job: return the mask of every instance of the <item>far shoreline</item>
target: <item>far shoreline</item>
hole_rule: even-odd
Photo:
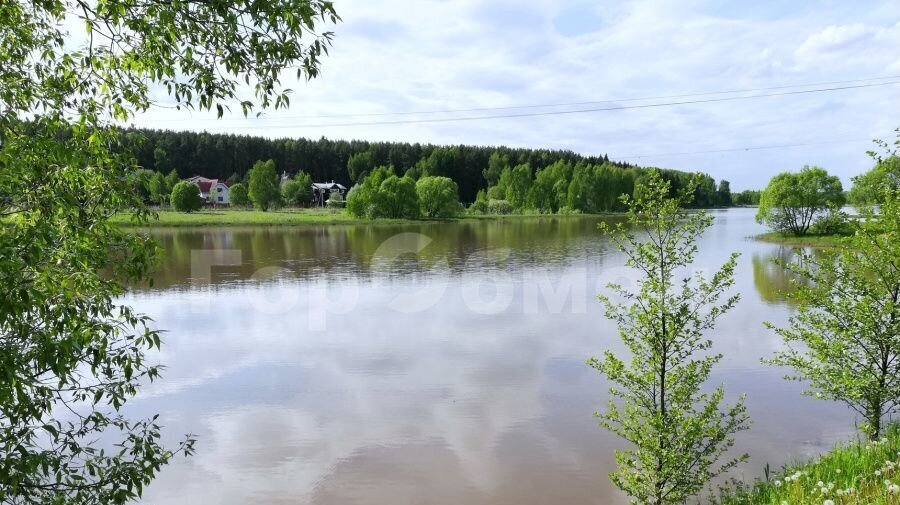
[[[515,220],[531,218],[546,219],[550,218],[557,219],[622,216],[614,212],[599,214],[500,214],[472,215],[462,214],[456,217],[444,218],[397,219],[383,218],[374,219],[354,217],[342,210],[292,208],[267,211],[248,209],[208,209],[187,213],[170,210],[156,210],[153,217],[145,221],[136,221],[126,214],[121,214],[113,217],[111,221],[124,228],[218,227],[231,226],[308,226],[337,225],[389,225],[442,223],[468,221],[492,221]]]

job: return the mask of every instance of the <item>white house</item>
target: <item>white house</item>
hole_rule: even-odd
[[[186,180],[199,186],[201,199],[205,202],[217,205],[229,205],[229,186],[226,181],[218,179],[210,179],[200,176],[195,176]]]

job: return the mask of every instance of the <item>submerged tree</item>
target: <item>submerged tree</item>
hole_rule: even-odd
[[[804,254],[795,262],[781,264],[804,281],[789,296],[799,304],[798,311],[785,328],[770,325],[784,340],[788,348],[776,354],[770,363],[794,368],[798,373],[785,378],[808,382],[809,395],[843,402],[864,418],[864,432],[873,440],[882,434],[882,419],[900,408],[900,190],[884,185],[878,196],[881,206],[877,213],[871,208],[861,208],[862,218],[854,235],[846,239],[843,249]]]
[[[773,177],[761,194],[758,211],[756,217],[758,222],[766,224],[776,231],[801,236],[806,234],[817,220],[841,207],[846,202],[839,177],[829,175],[823,168],[805,166],[797,173],[784,172]]]
[[[592,358],[588,363],[608,377],[612,385],[609,391],[611,397],[606,412],[597,414],[601,425],[628,441],[632,448],[616,452],[617,470],[610,475],[612,481],[639,504],[675,504],[697,494],[709,480],[739,463],[747,456],[726,459],[725,454],[733,444],[733,435],[748,426],[748,419],[742,399],[732,406],[723,405],[724,389],[720,386],[707,393],[700,391],[721,355],[710,353],[712,342],[703,335],[713,328],[716,320],[738,302],[738,294],[722,299],[732,284],[737,254],[733,255],[712,277],[686,274],[697,252],[696,241],[713,220],[704,212],[687,213],[680,206],[694,198],[691,187],[670,198],[670,183],[653,170],[647,175],[636,199],[624,199],[629,209],[628,223],[611,228],[602,223],[601,228],[613,236],[619,249],[627,256],[626,265],[641,273],[636,292],[611,283],[610,289],[623,300],[619,303],[601,294],[607,317],[616,322],[620,336],[630,352],[630,358],[622,358],[608,350],[602,358]]]
[[[133,500],[175,454],[192,452],[190,436],[171,446],[162,443],[157,417],[130,418],[120,410],[146,380],[157,378],[159,370],[145,353],[160,346],[160,335],[146,318],[121,301],[128,284],[147,280],[158,248],[147,235],[120,230],[109,218],[124,211],[145,222],[149,215],[127,177],[139,168],[118,126],[152,107],[160,89],[180,108],[224,111],[238,93],[252,100],[239,103],[242,109],[288,105],[286,91],[279,82],[282,69],[298,68],[298,77],[314,77],[331,34],[318,32],[319,23],[337,20],[331,2],[314,0],[229,1],[107,0],[2,0],[0,8],[0,340],[0,504],[120,504]]]

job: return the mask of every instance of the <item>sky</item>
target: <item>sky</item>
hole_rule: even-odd
[[[212,113],[156,109],[134,119],[137,126],[283,137],[300,137],[565,149],[584,154],[606,154],[613,160],[706,173],[730,181],[733,190],[762,188],[774,174],[816,164],[839,176],[848,188],[851,177],[870,168],[871,138],[893,139],[900,124],[900,84],[739,100],[539,116],[405,124],[370,124],[398,121],[605,108],[743,95],[719,94],[685,98],[633,99],[789,86],[756,94],[842,86],[821,83],[891,77],[842,85],[900,82],[900,0],[855,1],[749,1],[646,0],[606,2],[530,0],[526,1],[426,0],[403,2],[384,0],[335,0],[342,23],[328,27],[336,36],[319,78],[305,83],[287,75],[284,82],[293,92],[290,110],[268,111],[263,117],[246,119],[235,113],[217,121]],[[529,108],[432,114],[397,113],[522,106]],[[609,101],[588,106],[531,107],[536,105]]]

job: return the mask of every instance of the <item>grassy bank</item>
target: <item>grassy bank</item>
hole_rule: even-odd
[[[343,224],[388,224],[421,223],[430,220],[384,219],[369,219],[353,217],[344,211],[335,211],[324,209],[284,209],[265,212],[247,209],[205,209],[197,212],[185,213],[168,210],[157,211],[158,219],[145,223],[135,223],[129,215],[117,215],[113,221],[123,226],[162,227],[221,226],[260,225],[285,226]],[[494,220],[551,217],[565,218],[570,216],[562,215],[516,214],[514,215],[461,215],[458,219],[481,219]],[[583,217],[586,215],[578,214],[573,217]]]
[[[877,442],[864,441],[841,444],[815,461],[789,466],[750,486],[741,487],[724,493],[714,502],[718,505],[814,505],[900,505],[900,426],[893,425],[888,428],[884,438]]]
[[[168,210],[157,211],[158,218],[147,223],[135,223],[129,215],[118,215],[113,220],[123,226],[155,226],[166,227],[264,225],[282,226],[371,223],[376,221],[353,217],[343,211],[335,211],[324,209],[284,209],[265,212],[246,209],[206,209],[190,213],[185,213]],[[381,219],[376,222],[385,224],[411,222],[407,220]]]
[[[778,232],[768,232],[754,237],[756,240],[790,246],[803,247],[835,247],[840,246],[847,235],[817,235],[795,236],[791,234],[785,234]]]

